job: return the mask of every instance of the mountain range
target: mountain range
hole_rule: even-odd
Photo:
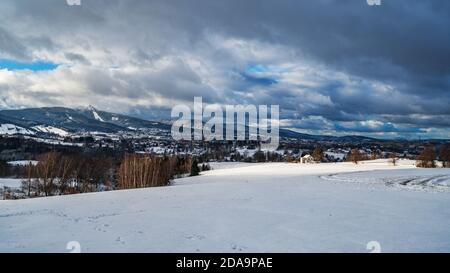
[[[62,107],[52,107],[34,108],[14,110],[0,110],[0,134],[34,134],[41,133],[54,134],[64,136],[70,133],[81,132],[94,132],[115,133],[121,131],[132,131],[138,128],[157,129],[164,131],[170,131],[171,125],[166,122],[150,121],[125,115],[98,110],[92,106],[81,108],[74,109]],[[334,136],[312,135],[296,132],[288,129],[280,128],[280,137],[287,138],[309,140],[334,141],[357,141],[357,142],[374,140],[376,139],[362,136],[342,136],[338,137]]]
[[[130,131],[139,128],[151,128],[170,129],[169,125],[164,123],[149,121],[124,115],[107,112],[98,110],[91,106],[88,107],[75,109],[60,107],[53,107],[35,108],[15,110],[0,110],[0,123],[13,125],[30,131],[42,132],[45,128],[54,129],[60,129],[69,132],[93,131],[97,132],[114,133],[120,131]]]

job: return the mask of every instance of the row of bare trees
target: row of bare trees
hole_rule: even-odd
[[[50,152],[40,156],[36,165],[30,164],[23,167],[22,173],[26,173],[26,179],[23,183],[22,187],[28,196],[44,196],[59,195],[117,189],[125,189],[160,186],[168,185],[169,182],[174,176],[183,174],[190,173],[194,163],[198,164],[196,160],[194,161],[191,156],[163,156],[143,154],[126,154],[123,159],[117,160],[112,157],[103,156],[99,157],[81,154],[64,155],[56,152]]]
[[[433,146],[429,146],[424,148],[420,155],[416,159],[416,166],[424,168],[437,168],[436,161],[437,160],[441,161],[443,167],[450,167],[450,145],[446,145],[439,149],[439,154],[437,157],[436,148]],[[356,165],[360,161],[369,159],[368,157],[362,153],[357,149],[352,149],[347,156],[347,161],[354,162]],[[397,159],[394,153],[389,156],[390,162],[395,166],[397,163]]]
[[[39,156],[37,165],[29,164],[23,167],[26,174],[26,179],[23,184],[23,187],[28,196],[45,196],[87,192],[98,191],[101,187],[112,188],[113,186],[115,162],[113,158],[107,157],[98,157],[80,154],[66,155],[55,152],[50,152]]]
[[[192,157],[166,156],[161,156],[144,154],[127,154],[120,165],[118,173],[118,188],[125,189],[151,187],[168,185],[171,179],[176,175],[190,172],[192,167]]]
[[[436,159],[437,159],[442,162],[442,167],[446,167],[446,168],[450,167],[450,145],[446,145],[446,146],[441,147],[439,152],[439,156],[437,158],[437,155],[435,147],[431,146],[425,147],[425,148],[422,152],[417,158],[416,166],[426,168],[435,168],[436,166]]]
[[[0,163],[0,170],[10,175],[14,175],[23,179],[21,191],[16,191],[15,195],[32,197],[61,195],[109,190],[164,186],[169,184],[172,178],[188,175],[198,175],[200,171],[210,170],[209,165],[204,163],[200,169],[198,160],[189,155],[178,155],[166,156],[143,154],[125,154],[123,158],[103,155],[73,154],[63,154],[56,152],[49,152],[37,157],[38,164],[31,162],[27,165],[14,166],[13,173]]]

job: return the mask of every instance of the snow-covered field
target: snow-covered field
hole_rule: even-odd
[[[19,188],[21,187],[22,179],[8,178],[0,178],[0,189],[5,187],[12,188]],[[0,208],[1,210],[1,205]]]
[[[370,252],[365,248],[370,241],[378,241],[382,252],[450,252],[450,192],[448,188],[450,176],[450,169],[416,169],[411,161],[400,161],[400,166],[391,166],[385,161],[378,160],[356,165],[349,163],[325,164],[294,164],[280,163],[227,165],[223,168],[218,167],[198,177],[191,177],[176,180],[173,186],[166,187],[11,201],[0,201],[0,252],[68,252],[65,247],[70,240],[80,242],[82,252]]]
[[[22,183],[22,179],[6,178],[0,178],[0,201],[3,200],[4,196],[4,190],[9,189],[18,189],[21,187]],[[1,212],[2,206],[0,202],[0,214]],[[1,231],[1,226],[0,229]]]
[[[207,164],[209,164],[211,168],[211,170],[228,169],[233,169],[238,168],[251,166],[255,166],[264,163],[254,163],[236,162],[211,162]]]

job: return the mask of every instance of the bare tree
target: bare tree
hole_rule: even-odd
[[[394,166],[398,165],[397,164],[397,158],[395,154],[391,154],[389,157],[389,162]]]
[[[27,179],[27,193],[28,197],[31,197],[32,181],[33,175],[34,177],[35,169],[33,164],[31,161],[26,165]]]
[[[42,190],[46,196],[52,195],[55,180],[57,177],[57,162],[59,162],[60,154],[54,152],[50,152],[41,156],[37,165],[37,174],[39,178],[39,184],[42,180],[42,185],[38,185],[38,194],[39,196],[42,188]]]
[[[200,172],[200,170],[198,166],[198,161],[195,157],[192,162],[192,164],[190,176],[198,176]]]
[[[450,167],[450,145],[445,145],[447,146],[442,147],[440,151],[439,158],[442,163],[442,167],[446,168]]]
[[[316,147],[313,152],[312,155],[312,156],[314,159],[314,161],[319,162],[323,162],[324,160],[324,155],[323,151],[321,147]]]
[[[435,162],[436,156],[434,147],[430,146],[428,148],[427,146],[417,158],[416,165],[417,167],[428,168],[435,168],[436,166]]]
[[[347,161],[354,162],[352,163],[358,164],[359,162],[360,161],[364,159],[364,158],[363,154],[358,150],[360,149],[352,149],[348,155],[347,156]]]

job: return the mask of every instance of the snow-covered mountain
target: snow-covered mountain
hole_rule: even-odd
[[[35,108],[16,110],[0,110],[0,123],[5,129],[0,134],[29,134],[43,133],[64,136],[74,132],[97,132],[114,133],[120,131],[133,131],[137,128],[142,128],[157,129],[169,132],[171,128],[170,122],[158,122],[145,120],[121,114],[113,113],[99,110],[92,106],[75,109],[60,107],[53,107]],[[280,137],[287,138],[317,141],[358,142],[371,141],[375,139],[362,136],[344,136],[338,137],[334,136],[312,135],[297,132],[284,128],[280,128]],[[11,128],[16,125],[16,129],[6,130],[6,128]]]
[[[163,123],[145,120],[124,115],[97,110],[94,107],[90,106],[86,108],[74,109],[59,107],[34,108],[17,110],[4,110],[0,111],[0,124],[2,125],[0,134],[28,134],[43,133],[54,134],[64,136],[71,132],[88,131],[92,131],[110,133],[121,131],[128,131],[132,128],[157,128],[165,130],[170,130],[169,125]]]

